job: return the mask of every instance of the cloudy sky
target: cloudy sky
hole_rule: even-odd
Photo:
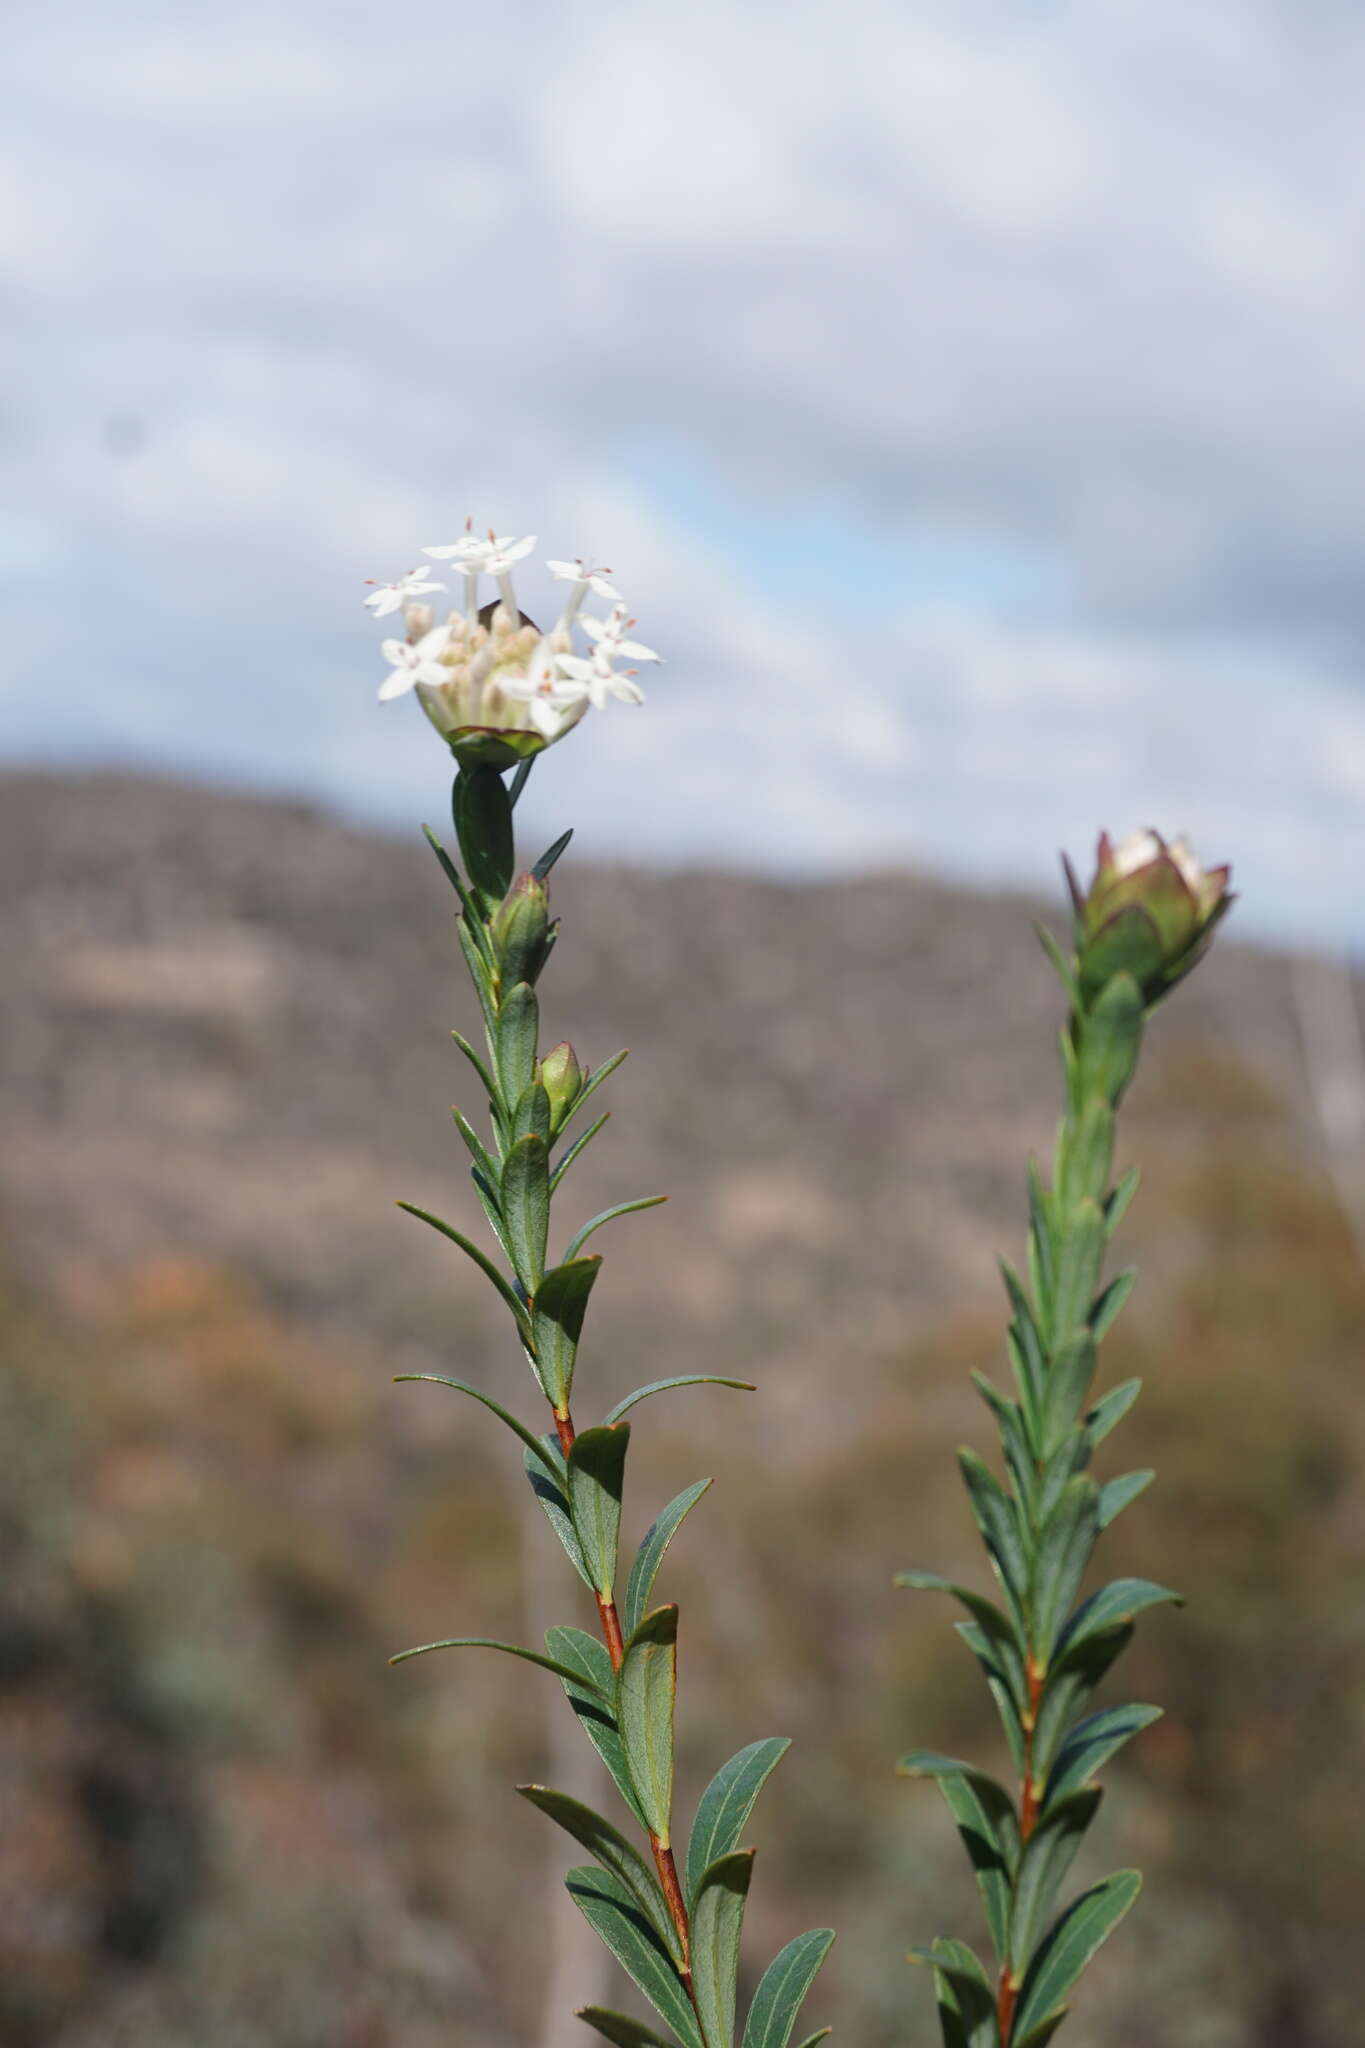
[[[1365,940],[1365,17],[1353,0],[799,0],[382,9],[317,1],[56,3],[10,25],[0,163],[3,280],[0,749],[8,760],[139,762],[320,799],[402,830],[443,805],[444,759],[412,702],[378,707],[378,637],[360,598],[474,517],[612,565],[649,643],[667,653],[644,710],[615,708],[545,760],[532,787],[546,827],[574,819],[594,850],[817,871],[908,859],[961,875],[1047,884],[1060,843],[1083,848],[1100,823],[1178,828],[1238,867],[1245,932]]]

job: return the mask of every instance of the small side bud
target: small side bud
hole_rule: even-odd
[[[1215,927],[1235,899],[1228,893],[1229,867],[1204,870],[1183,838],[1168,842],[1151,830],[1131,834],[1114,847],[1106,833],[1099,838],[1095,876],[1084,894],[1070,877],[1076,918],[1077,963],[1082,991],[1089,997],[1120,971],[1133,975],[1148,1006],[1155,1003],[1192,969],[1209,945]]]
[[[549,1098],[551,1113],[551,1136],[555,1135],[563,1126],[572,1110],[582,1086],[583,1075],[572,1045],[565,1040],[553,1048],[541,1060],[538,1076]]]
[[[522,982],[534,985],[549,951],[548,892],[544,884],[530,873],[524,873],[514,884],[493,915],[490,932],[498,961],[502,989],[507,990]]]

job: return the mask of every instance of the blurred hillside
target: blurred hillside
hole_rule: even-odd
[[[495,1423],[439,1389],[390,1386],[395,1371],[458,1371],[534,1415],[525,1369],[474,1269],[391,1205],[400,1194],[470,1226],[477,1214],[447,1104],[477,1110],[446,1028],[472,1028],[445,887],[424,849],[370,839],[306,811],[135,779],[0,778],[0,1220],[6,1281],[0,1327],[0,1543],[0,2043],[3,2048],[496,2048],[541,2039],[543,1984],[525,1964],[538,1947],[577,2002],[604,1990],[594,1953],[564,1940],[557,1874],[573,1856],[509,1786],[569,1770],[554,1682],[475,1652],[388,1671],[390,1650],[449,1631],[531,1637],[580,1601]],[[898,874],[824,887],[574,866],[554,878],[566,935],[542,986],[547,1023],[593,1062],[629,1043],[609,1129],[574,1170],[572,1217],[665,1189],[668,1207],[612,1225],[580,1376],[582,1420],[640,1381],[700,1367],[756,1379],[757,1396],[693,1389],[641,1411],[631,1479],[637,1526],[692,1477],[717,1479],[669,1557],[666,1586],[683,1603],[683,1793],[756,1734],[798,1738],[759,1811],[748,1950],[755,1962],[804,1924],[842,1930],[810,2014],[869,2047],[935,2038],[927,1987],[899,1961],[908,1941],[977,1927],[971,1884],[935,1793],[890,1776],[911,1743],[997,1754],[997,1737],[945,1608],[888,1589],[893,1570],[914,1561],[981,1577],[950,1448],[990,1440],[967,1371],[1001,1368],[994,1256],[1020,1245],[1022,1161],[1051,1140],[1057,1000],[1022,901],[991,901]],[[1147,1379],[1111,1469],[1156,1464],[1160,1482],[1106,1536],[1106,1564],[1182,1585],[1190,1607],[1149,1620],[1117,1683],[1170,1710],[1114,1771],[1095,1856],[1145,1867],[1148,1891],[1085,1988],[1076,2035],[1111,2048],[1312,2048],[1362,2039],[1365,1725],[1365,1278],[1321,1163],[1285,961],[1223,944],[1155,1027],[1123,1135],[1145,1178],[1123,1236],[1145,1279],[1107,1349],[1105,1376]]]

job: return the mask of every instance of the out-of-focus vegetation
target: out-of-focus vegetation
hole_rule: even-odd
[[[502,2048],[542,2038],[544,1984],[526,1965],[541,1927],[549,1971],[562,1842],[510,1787],[562,1771],[554,1681],[476,1652],[387,1669],[389,1652],[449,1631],[530,1638],[562,1613],[565,1571],[496,1424],[438,1388],[390,1386],[391,1372],[455,1369],[535,1413],[523,1363],[493,1341],[478,1277],[386,1205],[405,1194],[460,1218],[462,1160],[444,1111],[458,1070],[442,1031],[463,1024],[446,902],[425,858],[290,811],[146,785],[32,783],[1,804],[0,1222],[10,1275],[0,1303],[0,2048]],[[682,1806],[739,1744],[769,1733],[797,1738],[755,1819],[762,1874],[748,1916],[754,1957],[812,1923],[841,1929],[809,2014],[867,2048],[934,2039],[929,1985],[900,1959],[909,1942],[977,1924],[972,1879],[936,1792],[893,1777],[894,1757],[915,1744],[999,1758],[999,1737],[946,1602],[891,1590],[897,1568],[925,1563],[979,1580],[979,1553],[951,1448],[992,1442],[968,1370],[1005,1370],[991,1252],[1019,1252],[1024,1153],[1048,1143],[1056,998],[1027,910],[892,877],[841,888],[569,873],[557,897],[576,934],[544,982],[547,1015],[593,1060],[633,1041],[610,1138],[584,1158],[583,1214],[653,1186],[675,1193],[669,1208],[614,1226],[583,1375],[605,1405],[638,1380],[699,1367],[758,1379],[756,1396],[696,1389],[643,1410],[632,1453],[631,1530],[694,1477],[717,1482],[670,1552],[659,1592],[684,1604]],[[1109,2048],[1338,2048],[1360,2037],[1365,1913],[1365,1279],[1314,1152],[1280,964],[1221,942],[1170,1016],[1158,1015],[1124,1132],[1144,1182],[1118,1246],[1144,1273],[1101,1369],[1147,1385],[1102,1471],[1153,1464],[1160,1478],[1105,1536],[1100,1562],[1183,1587],[1189,1606],[1146,1618],[1119,1682],[1168,1712],[1113,1765],[1085,1870],[1141,1865],[1147,1890],[1083,1984],[1078,2038]],[[603,1993],[592,1945],[563,1957],[562,2007]]]

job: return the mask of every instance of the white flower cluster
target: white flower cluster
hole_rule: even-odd
[[[659,661],[656,652],[625,636],[634,622],[606,574],[579,561],[548,561],[551,576],[569,586],[556,626],[544,634],[522,616],[512,585],[512,567],[532,551],[536,539],[475,535],[468,521],[465,534],[452,544],[422,550],[433,563],[448,564],[464,579],[464,605],[438,626],[429,605],[419,600],[445,587],[419,565],[391,584],[375,587],[363,601],[376,619],[403,609],[406,639],[385,639],[381,649],[391,668],[377,694],[385,702],[415,689],[432,722],[452,744],[502,744],[523,755],[562,737],[591,706],[602,710],[610,699],[636,704],[645,701],[633,670],[619,663]],[[590,591],[612,605],[606,618],[581,616],[581,606]],[[495,581],[498,597],[480,607],[479,582],[485,575]],[[574,648],[575,625],[589,642],[586,654]]]

